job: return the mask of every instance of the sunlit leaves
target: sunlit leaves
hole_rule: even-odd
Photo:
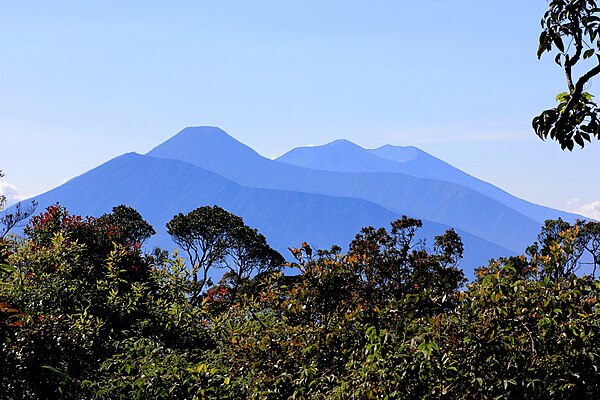
[[[600,111],[590,94],[584,91],[592,78],[600,72],[600,13],[595,0],[554,0],[549,3],[548,9],[541,20],[542,31],[540,35],[537,55],[539,59],[545,52],[557,51],[554,62],[564,69],[569,91],[557,95],[558,106],[544,111],[533,119],[532,124],[534,130],[541,139],[549,138],[558,142],[562,149],[572,150],[576,144],[583,148],[594,137],[600,140],[600,126],[598,115]],[[584,72],[578,77],[572,76],[575,65],[584,68]],[[597,64],[582,64],[592,59],[595,54],[597,58]]]

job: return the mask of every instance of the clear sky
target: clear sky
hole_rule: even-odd
[[[127,151],[146,152],[187,126],[210,125],[221,128],[267,157],[275,157],[299,145],[322,144],[343,137],[369,149],[385,144],[414,145],[478,177],[530,201],[600,218],[600,143],[596,141],[581,151],[563,152],[556,143],[543,143],[531,130],[531,118],[554,104],[554,96],[565,89],[561,70],[547,57],[538,62],[535,52],[546,0],[298,1],[32,1],[22,0],[0,2],[0,167],[7,175],[0,183],[5,194],[27,196],[38,194]]]

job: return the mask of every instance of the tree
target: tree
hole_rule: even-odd
[[[33,200],[27,205],[19,202],[14,206],[14,211],[9,213],[2,213],[6,204],[6,197],[0,193],[0,239],[4,238],[8,234],[10,230],[18,226],[23,221],[30,217],[34,213],[37,206],[37,201]],[[0,179],[4,176],[3,172],[0,169]]]
[[[600,110],[593,100],[593,96],[585,90],[591,79],[600,72],[600,11],[595,0],[552,0],[541,21],[543,30],[540,35],[537,55],[539,59],[546,52],[556,51],[555,62],[564,69],[568,91],[557,95],[558,106],[544,111],[533,119],[532,125],[537,135],[543,139],[550,138],[557,141],[563,149],[572,150],[575,143],[582,147],[594,137],[600,140]],[[577,77],[574,72],[575,67],[586,71]]]
[[[101,221],[106,221],[109,225],[116,226],[119,228],[122,239],[126,242],[134,244],[142,244],[149,238],[156,233],[153,227],[146,221],[142,217],[134,208],[123,205],[118,206],[113,208],[111,213],[105,214],[98,219]]]
[[[583,246],[592,256],[593,260],[593,267],[592,276],[595,277],[596,271],[598,266],[600,266],[600,222],[588,221],[578,221],[577,225],[579,228],[579,232]]]
[[[539,271],[542,276],[547,276],[553,280],[557,280],[573,274],[579,268],[579,261],[585,251],[584,240],[586,239],[581,234],[581,229],[579,224],[574,226],[560,218],[553,220],[546,220],[538,236],[538,241],[528,247],[527,252],[539,266]]]
[[[67,209],[58,204],[49,207],[42,213],[31,218],[30,222],[24,229],[24,234],[30,245],[40,248],[53,248],[58,240],[83,246],[81,253],[82,262],[94,266],[89,279],[94,279],[107,273],[107,260],[113,257],[117,248],[124,249],[123,263],[128,265],[117,264],[114,268],[121,268],[126,276],[121,276],[126,279],[137,280],[147,278],[150,268],[149,261],[142,254],[140,241],[133,240],[130,231],[131,221],[114,214],[106,214],[99,218],[78,216],[70,214]],[[152,227],[134,210],[130,210],[138,216],[137,224],[153,231]]]
[[[228,231],[243,223],[240,218],[215,205],[200,207],[187,214],[180,213],[168,222],[166,227],[174,242],[187,253],[192,268],[193,278],[196,288],[194,298],[198,297],[209,280],[208,273],[211,268],[223,262],[226,256]]]
[[[279,271],[285,260],[280,254],[269,246],[264,236],[255,229],[243,224],[235,227],[228,233],[228,245],[227,256],[224,261],[223,266],[229,270],[224,276],[225,280],[229,282],[233,289],[232,296],[233,298],[242,283],[250,278],[252,274]]]
[[[463,243],[454,230],[448,230],[443,235],[435,237],[434,250],[431,254],[424,249],[424,242],[416,239],[416,233],[422,226],[422,220],[404,217],[392,222],[390,232],[382,228],[376,230],[372,227],[363,228],[350,245],[349,256],[356,260],[357,272],[361,278],[366,296],[372,302],[385,302],[412,293],[422,293],[426,291],[441,297],[454,291],[464,283],[464,273],[457,268],[463,253]]]
[[[71,215],[62,206],[54,205],[38,216],[33,217],[22,240],[0,240],[0,265],[4,259],[12,268],[0,281],[0,399],[30,399],[59,398],[63,399],[102,398],[187,398],[194,385],[201,386],[204,379],[191,368],[210,344],[205,332],[203,311],[189,302],[191,286],[182,260],[160,260],[142,253],[139,240],[131,240],[132,236],[126,233],[133,219],[142,227],[150,227],[136,211],[128,208],[96,218]],[[3,242],[11,246],[3,249]],[[122,212],[131,217],[123,218]],[[136,237],[143,240],[145,234]]]
[[[210,283],[208,272],[212,267],[229,269],[234,287],[238,286],[242,279],[262,270],[272,269],[281,265],[283,258],[279,254],[269,247],[264,236],[244,224],[243,219],[215,205],[200,207],[187,214],[180,213],[167,223],[167,229],[176,244],[186,252],[190,261],[196,288],[194,297],[198,298],[206,284]]]
[[[3,210],[6,203],[6,197],[2,194],[0,194],[0,211],[2,211]],[[0,178],[4,177],[2,170],[0,170]]]

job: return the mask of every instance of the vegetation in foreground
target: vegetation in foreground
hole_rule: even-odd
[[[282,274],[282,257],[269,247],[261,234],[243,224],[242,220],[215,206],[202,208],[174,218],[167,227],[194,263],[194,269],[186,268],[184,259],[161,251],[145,255],[141,245],[154,231],[135,210],[121,205],[100,218],[80,218],[56,204],[31,220],[22,238],[7,236],[0,241],[0,399],[89,398],[273,399],[296,398],[358,399],[471,398],[483,399],[546,398],[596,398],[600,392],[600,323],[598,305],[599,280],[593,276],[575,276],[577,261],[585,251],[600,262],[600,230],[597,223],[582,222],[572,226],[562,221],[548,221],[537,242],[523,256],[494,260],[478,270],[474,281],[466,286],[463,273],[458,267],[463,248],[460,239],[452,229],[435,239],[431,251],[414,238],[421,221],[405,217],[392,223],[390,229],[363,228],[343,255],[338,248],[316,251],[306,244],[292,250],[297,276]],[[206,269],[222,267],[226,274],[216,286],[204,277]]]

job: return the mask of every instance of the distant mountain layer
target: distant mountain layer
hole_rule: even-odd
[[[288,247],[298,246],[305,241],[318,248],[328,248],[334,244],[346,247],[363,226],[388,227],[391,221],[405,215],[421,219],[425,222],[421,234],[431,245],[433,238],[453,226],[465,242],[465,258],[462,265],[469,274],[475,267],[486,264],[490,258],[518,254],[534,241],[544,219],[562,217],[571,221],[577,216],[529,203],[475,178],[416,148],[387,146],[369,151],[343,139],[324,146],[294,149],[277,160],[267,159],[218,128],[198,127],[185,129],[145,155],[129,153],[116,158],[36,198],[42,208],[57,202],[66,206],[72,213],[97,216],[110,211],[115,205],[124,204],[135,207],[158,231],[149,244],[174,249],[164,225],[179,212],[188,212],[200,206],[216,204],[244,218],[247,224],[260,230],[272,245],[286,256]]]
[[[455,227],[518,253],[537,236],[541,223],[539,215],[528,215],[513,208],[505,203],[478,191],[454,182],[419,177],[397,172],[340,172],[293,166],[280,161],[274,161],[261,156],[249,147],[237,141],[218,128],[201,127],[197,128],[187,128],[149,152],[149,156],[181,160],[202,167],[248,187],[287,190],[333,196],[358,198],[372,202],[394,212],[432,221]],[[372,169],[388,167],[400,163],[378,157],[345,140],[323,147],[342,148],[338,163],[332,160],[329,165],[344,163],[346,158],[352,159],[364,169],[374,160],[378,160]],[[571,216],[558,211],[548,211],[546,217]],[[513,198],[536,210],[545,208]],[[353,158],[345,153],[358,154],[359,159]],[[417,156],[421,153],[414,149]],[[438,160],[438,164],[446,164]]]
[[[345,248],[363,226],[389,226],[389,222],[401,216],[384,208],[360,199],[344,198],[278,190],[247,188],[201,168],[176,160],[160,159],[128,152],[36,198],[39,202],[41,209],[58,201],[73,213],[97,216],[110,211],[114,205],[126,204],[135,208],[154,226],[158,233],[149,244],[169,249],[175,248],[165,229],[165,224],[179,212],[188,212],[200,206],[217,204],[233,213],[242,216],[247,224],[256,228],[268,238],[270,244],[285,255],[289,254],[288,247],[298,247],[304,240],[317,248],[328,248],[335,243]],[[467,248],[462,266],[469,271],[475,267],[486,263],[487,259],[513,253],[506,249],[459,230]],[[432,240],[435,235],[440,235],[450,227],[425,221],[420,237]]]
[[[296,148],[278,158],[277,161],[300,167],[329,171],[352,172],[374,172],[399,173],[417,177],[455,183],[483,194],[506,205],[536,221],[542,223],[547,219],[553,219],[559,216],[566,220],[572,221],[581,216],[537,205],[518,198],[488,183],[469,175],[445,162],[415,147],[406,147],[387,145],[374,149],[368,150],[346,140],[337,140],[324,146],[304,147]]]

